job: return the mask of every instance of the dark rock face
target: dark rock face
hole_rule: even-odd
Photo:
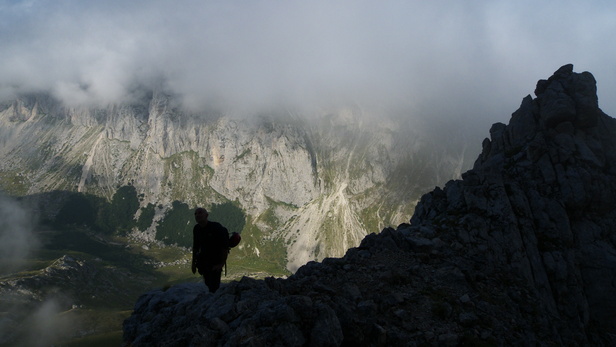
[[[443,191],[435,191],[423,197],[411,221],[413,225],[429,225],[446,235],[448,241],[459,242],[467,259],[474,259],[476,266],[481,266],[484,275],[489,276],[505,271],[523,281],[542,305],[541,311],[564,341],[587,342],[592,330],[616,335],[616,322],[613,318],[616,311],[616,254],[616,167],[616,122],[598,108],[595,80],[590,73],[572,73],[572,65],[565,65],[547,80],[539,81],[534,101],[530,96],[524,99],[520,108],[513,114],[509,125],[495,124],[490,131],[491,138],[484,141],[483,150],[473,169],[463,175],[463,181],[450,181]]]
[[[526,97],[507,125],[494,124],[473,169],[464,174],[462,180],[453,181],[423,196],[410,223],[367,236],[359,247],[350,249],[343,258],[308,263],[287,279],[254,280],[247,278],[225,285],[214,295],[206,293],[202,284],[189,284],[144,294],[136,304],[134,314],[124,322],[124,342],[133,345],[276,346],[469,345],[616,345],[616,149],[616,122],[598,108],[595,80],[591,73],[574,73],[572,65],[565,65],[547,80],[539,81],[535,92],[537,98]]]

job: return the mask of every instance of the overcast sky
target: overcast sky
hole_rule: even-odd
[[[616,117],[616,47],[612,38],[616,33],[616,1],[333,1],[193,1],[116,1],[50,0],[12,1],[0,0],[0,97],[6,99],[17,91],[47,90],[68,103],[110,103],[125,100],[141,86],[161,86],[181,97],[187,105],[198,107],[207,104],[253,109],[277,103],[293,106],[356,103],[366,106],[401,107],[411,114],[428,116],[432,113],[454,117],[486,117],[492,120],[506,122],[526,94],[532,94],[537,80],[548,77],[563,64],[572,63],[576,72],[591,71],[598,82],[600,108]]]

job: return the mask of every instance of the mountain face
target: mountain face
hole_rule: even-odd
[[[201,284],[186,284],[144,294],[136,303],[132,316],[124,322],[124,338],[127,345],[277,346],[464,345],[576,345],[611,346],[616,345],[616,285],[616,121],[599,110],[594,77],[589,72],[574,73],[572,65],[565,65],[548,79],[538,81],[535,98],[527,96],[507,124],[494,124],[473,169],[422,197],[409,223],[364,237],[359,247],[350,248],[343,257],[308,263],[287,279],[254,280],[247,277],[225,285],[215,294],[209,294]]]
[[[572,65],[565,65],[547,80],[540,80],[535,91],[537,99],[526,97],[507,125],[496,123],[490,130],[491,139],[483,142],[483,150],[472,170],[462,175],[463,180],[449,182],[443,190],[436,190],[422,198],[411,221],[413,225],[427,225],[437,230],[452,230],[450,241],[486,275],[493,276],[506,272],[529,285],[541,304],[540,312],[567,322],[558,332],[565,341],[583,341],[583,334],[595,329],[612,334],[616,333],[616,323],[612,318],[616,309],[616,232],[614,225],[616,214],[616,121],[603,113],[598,107],[594,77],[590,73],[572,74]]]
[[[308,261],[343,255],[346,249],[356,246],[369,231],[402,222],[425,190],[460,174],[468,166],[466,158],[471,151],[461,144],[463,139],[446,144],[407,120],[370,115],[357,107],[323,112],[313,115],[295,116],[273,112],[246,118],[233,117],[215,112],[191,113],[184,111],[171,96],[156,91],[130,104],[109,106],[105,108],[65,107],[47,95],[29,95],[0,105],[0,188],[16,197],[61,190],[96,195],[110,200],[121,186],[131,185],[136,189],[142,207],[149,205],[159,206],[150,227],[143,231],[134,230],[133,236],[147,242],[155,241],[157,224],[176,200],[192,207],[217,203],[232,202],[240,206],[253,226],[260,231],[259,240],[243,244],[255,257],[259,256],[259,242],[276,239],[286,248],[287,268],[292,271]],[[41,213],[53,217],[62,203],[38,203]]]

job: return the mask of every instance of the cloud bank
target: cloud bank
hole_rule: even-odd
[[[142,87],[159,87],[177,95],[189,106],[196,108],[211,106],[249,110],[277,104],[292,107],[357,103],[369,106],[390,107],[425,116],[478,117],[486,115],[500,119],[515,110],[524,96],[532,91],[537,80],[546,77],[565,63],[574,63],[576,71],[590,70],[598,80],[600,106],[609,114],[616,114],[616,102],[612,96],[616,90],[616,46],[608,44],[616,28],[616,3],[608,1],[581,2],[481,1],[310,1],[115,1],[93,2],[58,0],[0,1],[0,98],[9,98],[18,92],[49,91],[68,104],[106,104],[128,100]]]

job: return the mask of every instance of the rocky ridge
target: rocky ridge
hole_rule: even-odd
[[[64,306],[82,305],[86,302],[99,302],[103,303],[111,301],[129,303],[132,298],[126,292],[126,288],[118,288],[118,283],[128,283],[132,280],[136,282],[138,276],[126,270],[104,264],[101,259],[88,260],[68,255],[63,255],[48,266],[40,270],[27,272],[19,276],[11,274],[0,277],[0,307],[15,305],[33,306],[51,297],[60,297],[64,300],[68,300]],[[145,276],[141,276],[140,280],[146,281]]]
[[[538,81],[535,98],[527,96],[507,124],[494,123],[473,168],[458,179],[423,196],[409,223],[366,236],[359,247],[349,249],[343,257],[308,263],[287,279],[255,280],[248,278],[226,284],[216,294],[209,294],[201,284],[187,284],[147,293],[138,299],[132,316],[124,322],[124,340],[127,345],[269,346],[476,345],[578,345],[608,346],[616,344],[616,326],[612,316],[616,309],[616,165],[616,121],[599,110],[594,77],[589,72],[573,73],[573,65],[564,65],[547,80]]]

